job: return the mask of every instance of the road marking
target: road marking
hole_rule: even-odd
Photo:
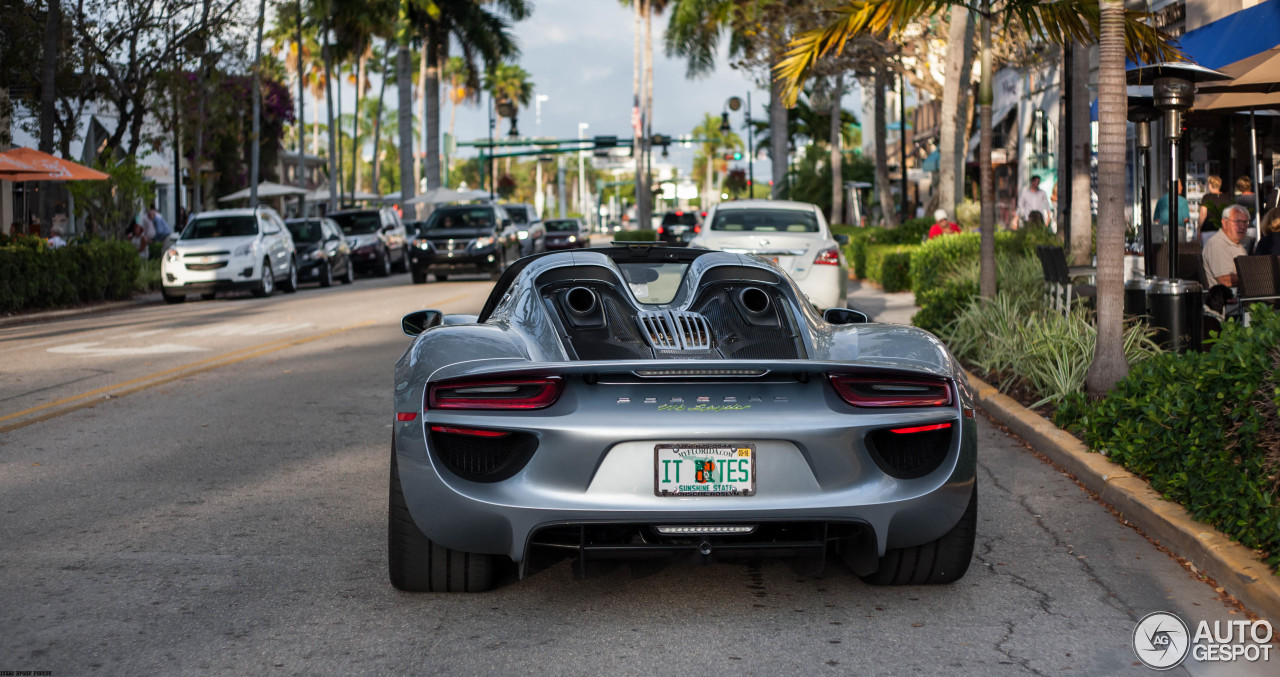
[[[220,336],[225,337],[267,335],[298,331],[314,326],[310,323],[276,323],[254,324],[226,323],[197,328],[178,334],[179,337],[197,337]]]
[[[361,323],[310,336],[273,342],[250,347],[99,388],[77,395],[33,407],[0,417],[0,422],[16,419],[41,411],[45,413],[0,427],[0,434],[12,431],[98,404],[101,400],[98,395],[115,398],[122,397],[177,380],[295,346],[375,324],[374,320]]]
[[[103,342],[86,342],[48,348],[47,353],[70,354],[82,356],[138,356],[192,352],[204,352],[210,350],[207,348],[168,343],[137,347],[94,347],[100,346]]]

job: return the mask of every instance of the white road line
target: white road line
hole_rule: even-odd
[[[47,352],[53,353],[86,356],[135,356],[179,353],[209,351],[208,348],[176,344],[159,344],[137,347],[94,347],[101,346],[102,342],[85,342],[49,348]]]

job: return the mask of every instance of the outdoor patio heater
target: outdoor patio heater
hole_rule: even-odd
[[[1135,158],[1139,165],[1138,199],[1137,204],[1140,216],[1143,259],[1143,275],[1126,281],[1124,311],[1128,315],[1147,315],[1146,295],[1154,279],[1155,262],[1151,230],[1150,188],[1151,176],[1150,165],[1151,133],[1151,121],[1160,118],[1160,111],[1156,109],[1152,97],[1130,96],[1128,100],[1128,121],[1135,123],[1137,153]]]
[[[1163,115],[1165,136],[1170,156],[1167,218],[1169,222],[1167,244],[1169,259],[1168,278],[1154,281],[1147,290],[1147,313],[1157,334],[1157,340],[1167,349],[1178,351],[1200,347],[1203,312],[1203,291],[1198,282],[1178,278],[1178,247],[1184,235],[1179,218],[1177,195],[1178,167],[1177,146],[1182,135],[1183,115],[1191,109],[1194,102],[1196,83],[1230,79],[1224,74],[1192,64],[1176,63],[1161,63],[1128,70],[1127,79],[1130,85],[1153,85],[1153,107]],[[1144,258],[1148,265],[1154,264],[1153,258],[1149,255]],[[1149,119],[1145,123],[1149,136]],[[1149,276],[1153,268],[1147,268]]]

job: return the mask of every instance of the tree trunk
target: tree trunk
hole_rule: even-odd
[[[830,161],[832,172],[832,203],[830,219],[831,223],[844,223],[843,204],[844,189],[843,185],[842,162],[842,123],[841,119],[843,87],[843,73],[835,76],[832,97],[830,128]]]
[[[995,249],[995,197],[991,157],[993,136],[992,125],[993,88],[991,22],[989,18],[983,17],[981,21],[981,71],[978,101],[980,109],[980,139],[979,162],[981,199],[979,295],[985,299],[993,298],[996,294]],[[989,9],[991,0],[984,0],[984,7]]]
[[[889,180],[886,141],[886,102],[885,89],[887,82],[887,68],[882,66],[876,68],[873,79],[874,87],[874,154],[876,190],[881,209],[882,225],[886,227],[893,227],[897,226],[896,213]],[[775,178],[775,188],[778,183]]]
[[[256,208],[258,204],[258,185],[260,177],[261,131],[261,62],[263,35],[265,22],[265,12],[266,0],[260,0],[253,68],[253,79],[250,140],[251,146],[250,175],[249,181],[250,195],[250,208]],[[177,177],[178,169],[175,165],[174,170],[175,178],[174,185],[177,186]]]
[[[385,95],[387,76],[391,63],[389,45],[388,50],[382,66],[378,98],[373,127],[373,136],[372,183],[371,193],[382,194],[379,175],[381,155],[381,126]]]
[[[337,210],[337,190],[341,183],[341,179],[337,172],[336,126],[334,119],[333,90],[333,73],[328,21],[326,20],[322,28],[323,33],[322,57],[324,62],[327,121],[328,149],[327,156],[328,189],[327,214]]]
[[[353,111],[352,130],[352,146],[351,159],[352,180],[351,184],[353,196],[362,189],[359,167],[362,142],[359,125],[361,97],[367,82],[367,68],[368,54],[367,49],[362,51],[357,58],[357,73]]]
[[[646,185],[651,187],[654,183],[652,167],[653,161],[653,123],[655,112],[653,99],[654,79],[654,66],[652,44],[652,21],[655,8],[652,0],[646,0],[645,21],[645,75],[646,79],[645,88],[645,132],[644,136],[646,175]],[[585,178],[580,178],[580,185],[585,188],[586,184]],[[585,207],[585,198],[580,198],[582,206]],[[650,198],[650,205],[654,202]]]
[[[417,87],[420,109],[418,118],[419,132],[419,142],[425,143],[428,136],[427,121],[428,117],[427,104],[425,93],[427,86],[426,82],[427,74],[427,46],[424,45],[419,54],[419,67]],[[424,158],[414,157],[413,172],[415,188],[421,186],[424,172]],[[414,209],[423,209],[426,207],[417,207]]]
[[[428,189],[432,189],[441,186],[440,139],[440,86],[441,54],[444,49],[443,41],[448,38],[441,35],[439,29],[433,29],[429,39],[423,47],[428,50],[424,81],[424,98],[426,106],[426,119],[425,124],[426,134],[424,143],[426,156],[425,171]]]
[[[54,152],[54,135],[56,116],[56,82],[55,78],[60,39],[61,17],[60,0],[48,0],[41,67],[40,135],[39,142],[39,151],[50,154]],[[40,182],[39,196],[40,235],[48,238],[52,224],[52,182]]]
[[[1083,46],[1074,47],[1072,69],[1072,109],[1071,113],[1072,141],[1071,214],[1071,228],[1069,248],[1074,265],[1089,265],[1091,261],[1092,233],[1091,163],[1092,147],[1090,115],[1090,101],[1088,85],[1090,48]]]
[[[195,80],[197,104],[196,124],[192,163],[193,201],[194,199],[193,213],[204,210],[203,180],[202,176],[204,144],[205,100],[204,89],[208,73],[207,53],[208,49],[208,18],[211,0],[204,0],[202,4],[201,24],[201,52],[199,76]]]
[[[970,21],[969,12],[961,7],[953,7],[951,11],[948,48],[946,59],[947,64],[941,104],[938,187],[939,205],[954,219],[955,208],[963,198],[964,166],[967,153],[967,103],[969,99],[973,54],[974,21]]]
[[[343,140],[341,136],[340,122],[342,111],[341,86],[342,76],[341,64],[337,64],[337,83],[334,89],[336,100],[336,112],[335,133],[337,145],[337,166],[338,178],[336,185],[339,197],[339,204],[340,208],[345,202],[345,181],[346,169],[343,162]]]
[[[772,199],[781,199],[789,195],[788,176],[788,144],[789,140],[788,113],[782,101],[783,82],[777,79],[772,79],[770,89],[771,96],[769,113],[771,168],[773,184],[771,194]],[[771,67],[770,73],[776,73]]]
[[[305,103],[305,76],[303,54],[302,29],[303,17],[301,0],[295,0],[295,8],[297,25],[295,37],[298,51],[296,65],[298,80],[298,114],[297,129],[298,133],[297,146],[298,155],[296,173],[296,184],[301,189],[306,190],[305,161],[305,141],[306,131],[304,101]],[[306,216],[305,196],[300,196],[299,201],[299,217]]]
[[[1097,243],[1097,335],[1094,356],[1087,377],[1089,395],[1096,399],[1104,395],[1121,379],[1127,375],[1128,367],[1123,348],[1123,312],[1124,200],[1127,103],[1124,66],[1125,56],[1124,6],[1122,0],[1103,0],[1101,7],[1099,74],[1099,205]]]
[[[714,201],[712,197],[712,189],[714,182],[715,173],[714,164],[715,160],[714,157],[715,149],[710,147],[704,146],[706,156],[704,176],[704,189],[701,201],[701,210],[705,211]]]
[[[409,25],[407,17],[407,2],[401,0],[400,6],[399,24],[397,34],[398,51],[396,64],[397,68],[398,110],[397,110],[399,141],[400,188],[402,209],[407,216],[410,207],[404,203],[415,195],[413,145],[413,133],[411,63],[411,56],[409,46]]]
[[[634,59],[635,67],[633,71],[633,109],[638,120],[634,126],[632,152],[635,163],[636,228],[647,229],[651,224],[650,212],[651,208],[649,190],[650,185],[646,179],[644,130],[646,113],[641,96],[641,83],[645,68],[641,46],[642,38],[642,20],[648,10],[648,0],[635,0],[635,22]]]

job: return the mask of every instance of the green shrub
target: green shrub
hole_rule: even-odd
[[[872,231],[882,230],[878,228],[869,227],[860,229],[850,236],[850,241],[846,248],[846,258],[853,270],[856,279],[867,279],[868,275],[866,261],[866,250],[872,243]]]
[[[887,292],[894,292],[910,290],[910,269],[912,252],[919,247],[915,245],[890,245],[874,244],[866,247],[866,278],[878,284]]]
[[[1080,434],[1088,446],[1149,481],[1153,489],[1184,506],[1197,519],[1214,526],[1247,547],[1262,550],[1272,568],[1280,564],[1280,420],[1280,313],[1257,305],[1249,328],[1229,321],[1206,353],[1166,353],[1132,366],[1129,373],[1106,397],[1091,405],[1082,395],[1071,398],[1057,411],[1056,422]]]
[[[648,241],[654,241],[658,239],[656,231],[651,229],[642,229],[638,230],[624,230],[614,233],[612,237],[613,241],[624,241],[628,242],[635,241],[643,242]]]
[[[937,334],[942,334],[944,329],[978,294],[978,283],[974,281],[953,281],[936,288],[915,291],[916,304],[922,309],[912,317],[912,322],[915,326]]]
[[[947,276],[969,262],[979,260],[980,233],[963,233],[935,238],[924,243],[912,262],[912,289],[921,290],[939,286]],[[1015,231],[1000,231],[995,234],[995,245],[997,260],[1002,256],[1024,256],[1034,254],[1034,246],[1041,244],[1061,244],[1047,228],[1036,228],[1025,228]]]
[[[965,231],[975,231],[980,227],[981,205],[977,202],[970,199],[966,199],[960,204],[956,206],[955,213],[955,220]]]
[[[139,292],[145,292],[160,291],[162,287],[161,272],[161,261],[158,256],[149,260],[141,261],[135,287]]]
[[[133,292],[137,283],[141,264],[135,251],[127,242],[92,240],[81,244],[70,245],[57,249],[49,249],[45,246],[33,247],[24,242],[0,246],[0,312],[60,306],[76,303],[128,298]]]
[[[877,228],[878,233],[872,237],[875,244],[920,244],[926,237],[934,221],[930,218],[915,218],[907,221],[891,229]]]

